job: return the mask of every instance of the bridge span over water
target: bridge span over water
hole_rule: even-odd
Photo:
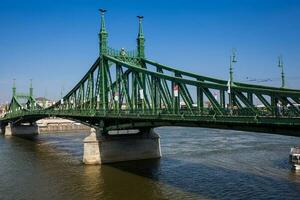
[[[60,100],[50,107],[44,108],[38,106],[33,95],[33,89],[31,85],[29,95],[17,93],[14,84],[13,93],[8,112],[0,121],[3,130],[7,127],[17,127],[21,124],[26,123],[32,124],[37,120],[48,117],[58,117],[75,120],[88,125],[97,129],[86,141],[85,145],[94,145],[95,140],[101,140],[105,147],[105,141],[114,141],[118,137],[117,142],[109,144],[118,150],[110,152],[106,156],[115,156],[116,152],[120,153],[127,149],[131,155],[122,159],[115,159],[116,161],[151,157],[160,157],[159,137],[153,132],[153,128],[161,126],[178,126],[203,127],[255,131],[287,135],[300,136],[300,90],[284,88],[284,77],[282,77],[282,87],[274,87],[242,83],[234,81],[232,67],[236,60],[234,51],[230,59],[230,76],[228,81],[200,75],[171,67],[148,59],[145,54],[145,39],[142,27],[142,21],[143,17],[139,16],[139,25],[136,50],[130,51],[123,49],[117,50],[108,46],[108,34],[106,30],[104,16],[105,10],[101,10],[101,26],[99,34],[99,56],[80,81]],[[111,136],[109,131],[122,130],[134,130],[139,130],[140,134],[130,134],[126,136]],[[142,140],[141,145],[130,145],[130,137],[134,137],[135,144]],[[155,152],[142,150],[143,145],[150,148],[156,148]],[[138,151],[152,156],[136,156]],[[21,103],[21,99],[26,100],[26,105]],[[106,150],[99,148],[103,155]],[[146,142],[147,138],[153,142]],[[101,158],[103,163],[106,158]],[[86,154],[93,154],[91,151]]]

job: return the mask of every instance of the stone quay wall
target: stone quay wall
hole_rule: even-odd
[[[79,123],[69,120],[58,118],[47,118],[49,119],[44,119],[37,121],[37,124],[39,128],[39,133],[44,133],[63,132],[73,132],[82,131],[87,132],[85,131],[90,131],[90,127],[83,124]]]

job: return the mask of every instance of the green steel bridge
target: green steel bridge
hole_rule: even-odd
[[[274,133],[278,134],[300,136],[300,90],[284,88],[284,75],[282,70],[282,87],[273,87],[235,82],[233,78],[232,66],[236,61],[234,52],[230,60],[230,77],[229,81],[204,76],[173,68],[148,59],[144,54],[145,40],[142,28],[142,21],[143,17],[139,16],[139,28],[137,40],[137,50],[129,51],[124,49],[116,50],[108,46],[108,34],[106,30],[104,18],[105,10],[101,10],[101,26],[99,36],[99,44],[100,52],[98,58],[75,87],[53,106],[46,108],[39,107],[33,96],[33,90],[31,85],[29,94],[18,94],[14,84],[13,93],[8,112],[0,121],[2,127],[8,124],[32,123],[40,119],[53,116],[75,120],[91,126],[100,128],[104,134],[111,130],[122,130],[135,129],[146,130],[161,126],[174,126],[205,127]],[[21,99],[27,101],[26,105],[21,103]],[[282,61],[278,64],[282,67]]]

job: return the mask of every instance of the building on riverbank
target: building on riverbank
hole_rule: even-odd
[[[0,117],[3,117],[5,115],[8,108],[8,105],[7,104],[4,104],[0,105]]]

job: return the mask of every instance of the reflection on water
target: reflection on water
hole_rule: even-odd
[[[225,130],[186,128],[160,128],[156,130],[161,136],[163,158],[159,160],[150,160],[126,162],[99,166],[86,166],[82,164],[82,141],[86,134],[82,133],[47,134],[24,138],[0,136],[0,199],[102,199],[106,200],[121,199],[231,199],[298,199],[300,195],[300,175],[291,171],[288,161],[289,147],[300,144],[300,138],[256,133],[249,133]]]

